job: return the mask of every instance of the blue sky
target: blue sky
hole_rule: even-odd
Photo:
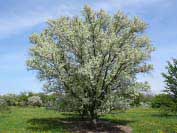
[[[165,71],[166,61],[172,58],[177,58],[177,0],[71,0],[69,1],[63,0],[0,0],[0,94],[11,93],[17,93],[25,91],[32,91],[37,92],[42,91],[42,84],[36,78],[36,73],[31,71],[27,71],[26,67],[25,62],[28,57],[28,50],[30,46],[29,39],[28,39],[31,34],[35,32],[39,33],[46,27],[45,22],[49,19],[57,18],[61,16],[68,15],[68,16],[79,15],[84,5],[87,4],[91,5],[96,11],[101,8],[107,10],[111,14],[115,13],[118,9],[124,11],[127,15],[132,16],[138,16],[144,20],[149,26],[147,33],[151,39],[156,49],[152,56],[151,63],[154,64],[154,69],[151,73],[140,76],[138,80],[145,81],[149,81],[153,93],[159,93],[164,87],[163,79],[160,74]]]

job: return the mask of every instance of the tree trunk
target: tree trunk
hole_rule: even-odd
[[[91,126],[92,128],[96,128],[97,126],[97,115],[93,109],[91,110],[90,111],[90,120]]]

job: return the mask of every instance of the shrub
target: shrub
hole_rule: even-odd
[[[29,96],[30,98],[29,93],[23,92],[21,94],[17,96],[18,98],[18,106],[27,106],[28,102],[28,100]]]
[[[42,101],[40,97],[38,96],[32,96],[28,98],[28,105],[35,106],[41,107],[40,106],[42,105]]]
[[[7,103],[4,99],[0,99],[0,112],[3,112],[8,110],[9,109]]]
[[[127,98],[121,97],[116,97],[118,98],[114,99],[116,102],[115,101],[112,107],[111,105],[111,110],[119,110],[124,111],[128,109],[130,109],[132,101],[132,100]]]
[[[14,94],[6,94],[8,95],[4,95],[3,98],[7,103],[8,106],[14,106],[18,105],[18,96]]]
[[[172,102],[171,97],[169,95],[165,94],[160,94],[156,96],[155,97],[152,101],[152,103],[151,103],[153,108],[159,108],[163,106],[168,106],[170,102],[171,103]]]
[[[40,93],[36,95],[40,96],[41,99],[43,103],[42,106],[49,108],[54,108],[56,105],[56,100],[58,96],[59,95],[53,94],[48,94]]]
[[[139,93],[139,95],[135,97],[131,105],[132,106],[136,106],[134,107],[141,106],[149,106],[149,105],[152,101],[154,97],[152,94],[148,93]]]
[[[140,102],[140,107],[143,108],[150,108],[150,106],[151,108],[150,103],[146,102]]]
[[[173,97],[168,94],[160,94],[154,97],[156,98],[153,99],[151,104],[153,108],[159,108],[161,114],[163,115],[167,115],[171,113],[175,113],[177,109],[177,105],[173,98]]]

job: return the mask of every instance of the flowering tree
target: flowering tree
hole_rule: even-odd
[[[37,70],[39,79],[45,81],[46,81],[45,88],[49,91],[56,91],[64,94],[75,100],[72,102],[77,102],[78,109],[84,115],[88,116],[95,121],[99,114],[110,110],[106,107],[113,105],[122,93],[134,94],[136,86],[142,86],[136,82],[136,73],[145,73],[152,69],[152,65],[145,63],[150,57],[151,53],[154,49],[151,44],[149,38],[145,35],[143,33],[147,26],[145,23],[138,18],[130,19],[120,11],[113,16],[111,16],[103,10],[97,11],[93,11],[89,6],[85,6],[84,8],[82,17],[62,17],[56,20],[50,20],[48,23],[49,26],[40,34],[33,34],[30,41],[34,44],[30,50],[30,57],[27,63],[28,68],[32,70]]]
[[[28,98],[28,104],[34,106],[41,106],[42,105],[42,101],[40,97],[38,96],[32,96]]]

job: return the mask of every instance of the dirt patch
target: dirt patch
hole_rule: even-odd
[[[119,125],[106,121],[101,121],[101,120],[97,122],[96,128],[93,128],[89,123],[89,121],[80,121],[74,122],[73,120],[72,124],[74,124],[70,131],[73,133],[132,133],[132,129],[130,127],[126,126]]]

